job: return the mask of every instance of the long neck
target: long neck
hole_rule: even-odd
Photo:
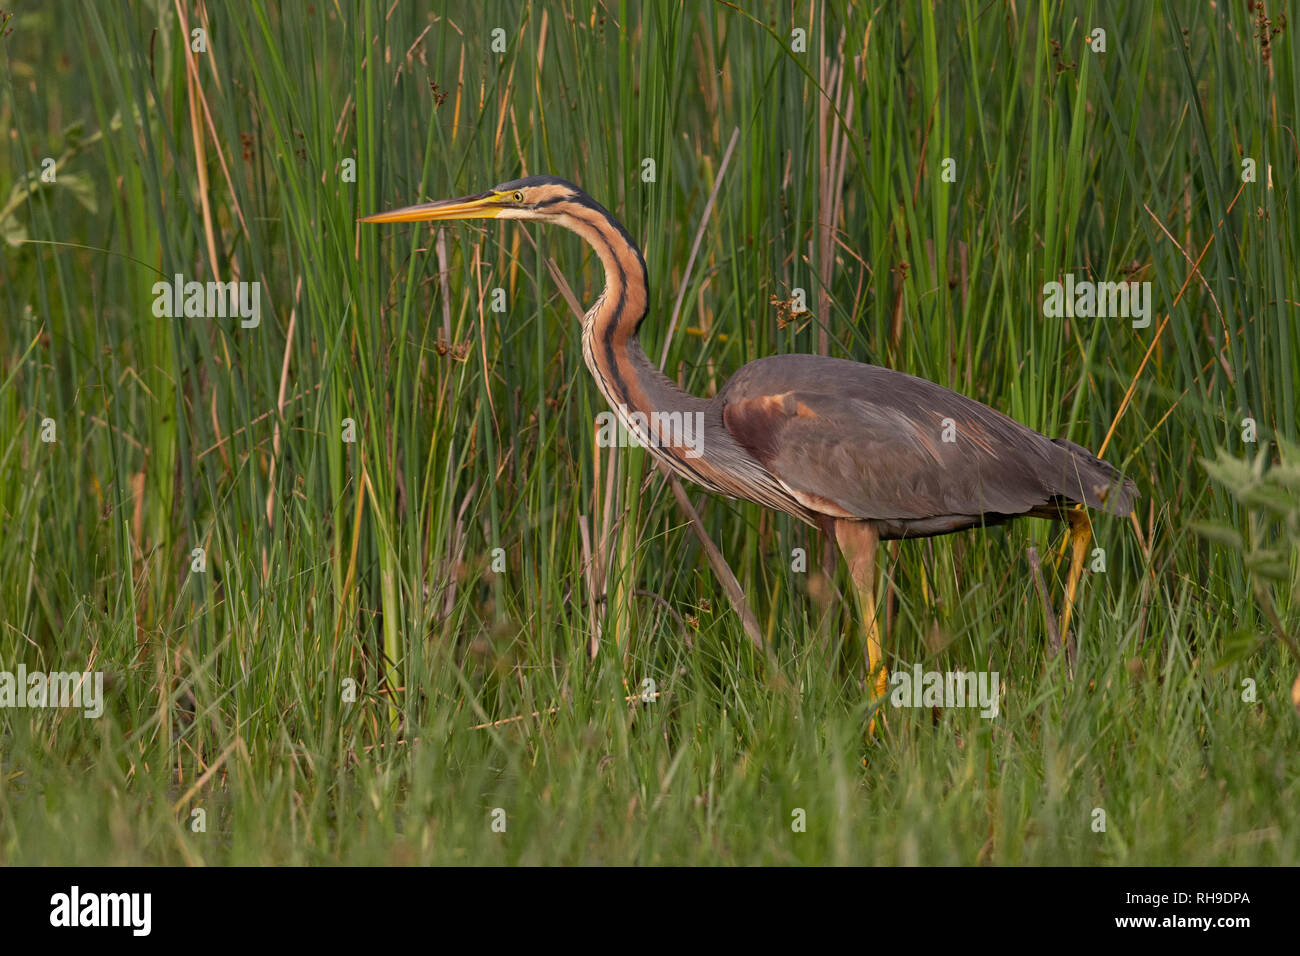
[[[605,288],[584,318],[582,339],[585,362],[616,415],[653,455],[675,473],[716,492],[757,502],[786,511],[812,524],[812,516],[730,434],[723,423],[721,401],[700,398],[682,390],[651,363],[639,343],[638,330],[648,311],[648,277],[643,257],[627,231],[595,201],[587,201],[560,221],[590,244],[600,258],[605,272]]]
[[[600,258],[605,274],[605,288],[584,318],[582,338],[585,362],[611,407],[631,430],[645,438],[637,413],[648,422],[653,434],[657,422],[669,423],[669,414],[702,415],[714,405],[681,389],[652,364],[639,343],[638,330],[648,311],[648,277],[643,257],[627,231],[603,209],[594,203],[567,217],[565,224],[590,244]],[[674,444],[666,434],[662,443],[670,452]]]

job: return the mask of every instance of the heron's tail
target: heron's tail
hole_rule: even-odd
[[[1061,493],[1090,507],[1125,517],[1132,512],[1134,500],[1140,496],[1133,480],[1125,477],[1113,466],[1091,454],[1087,449],[1065,439],[1052,439],[1053,443],[1068,453],[1067,474],[1064,478],[1064,487]]]

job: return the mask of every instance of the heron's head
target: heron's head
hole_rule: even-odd
[[[471,219],[511,219],[563,223],[582,207],[599,208],[584,192],[572,183],[554,176],[539,175],[503,183],[481,194],[416,205],[363,217],[362,222],[382,223]]]

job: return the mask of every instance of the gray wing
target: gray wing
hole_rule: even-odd
[[[1049,439],[991,408],[926,380],[883,368],[819,356],[789,355],[756,360],[741,368],[719,395],[726,430],[800,501],[822,514],[874,520],[885,537],[935,534],[1031,513],[1058,513],[1064,505],[1074,501],[1122,515],[1130,512],[1136,489],[1110,466],[1071,442]]]

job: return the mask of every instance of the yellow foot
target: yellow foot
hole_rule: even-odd
[[[877,672],[874,684],[875,698],[882,702],[887,695],[888,683],[888,670],[882,665]],[[867,730],[867,737],[872,739],[875,735],[877,718],[874,714],[869,722]],[[883,709],[879,711],[881,723],[884,723]]]

